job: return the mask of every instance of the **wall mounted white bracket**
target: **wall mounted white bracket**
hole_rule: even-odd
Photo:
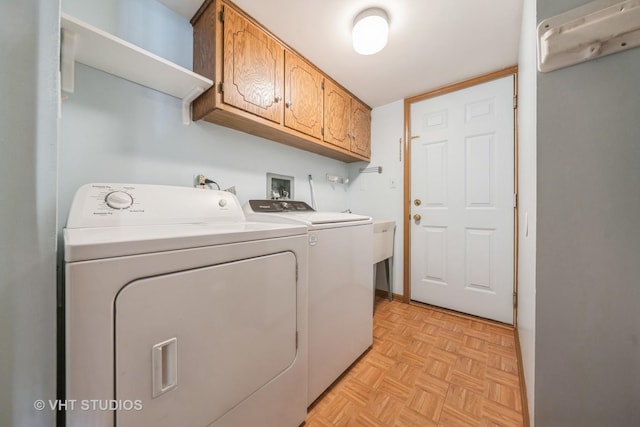
[[[205,91],[205,87],[194,87],[193,90],[182,99],[182,110],[183,124],[188,125],[191,123],[191,103],[201,94]]]
[[[381,174],[383,169],[382,166],[380,166],[374,167],[359,168],[359,172],[362,173],[377,173]]]
[[[547,72],[632,48],[640,45],[640,0],[597,0],[566,12],[544,20],[538,25],[537,37],[538,71]]]
[[[76,43],[76,34],[69,30],[62,28],[61,45],[60,50],[61,48],[61,90],[70,93],[74,93],[75,71]]]
[[[156,55],[66,14],[62,12],[61,19],[62,42],[61,47],[61,85],[64,92],[74,93],[74,70],[76,61],[119,77],[178,98],[182,99],[183,123],[187,124],[191,122],[190,106],[195,98],[213,85],[211,80]]]
[[[326,174],[326,180],[331,183],[346,184],[348,184],[350,180],[347,178],[340,176],[328,174]]]

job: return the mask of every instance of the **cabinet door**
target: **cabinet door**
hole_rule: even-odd
[[[224,46],[223,61],[224,74],[223,89],[223,102],[243,110],[277,123],[282,123],[282,85],[284,78],[284,48],[277,42],[230,7],[224,6],[224,30],[223,42]]]
[[[323,105],[322,76],[318,71],[293,53],[285,50],[285,101],[284,124],[288,127],[319,139],[322,137],[322,109]]]
[[[348,150],[350,149],[349,125],[350,107],[351,98],[347,93],[332,82],[326,78],[325,82],[324,105],[324,123],[325,127],[324,134],[324,141]]]
[[[351,99],[351,141],[350,150],[355,153],[359,154],[366,157],[370,157],[371,141],[371,112],[367,107],[354,99]]]

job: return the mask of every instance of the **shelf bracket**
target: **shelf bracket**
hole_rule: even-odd
[[[376,166],[378,167],[374,167],[360,168],[359,171],[361,173],[377,173],[381,174],[383,169],[382,166]]]
[[[191,125],[191,103],[201,94],[206,90],[201,87],[194,87],[190,93],[182,100],[182,112],[183,124],[187,125]]]
[[[346,184],[350,183],[349,182],[349,178],[347,178],[340,176],[328,174],[326,174],[326,180],[331,183]]]
[[[619,52],[635,47],[640,46],[640,0],[597,0],[542,21],[539,25],[537,31],[538,70],[542,72],[551,71]]]
[[[63,92],[74,93],[75,69],[76,47],[76,33],[67,29],[62,28],[61,45],[61,88]]]

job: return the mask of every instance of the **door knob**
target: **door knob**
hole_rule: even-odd
[[[421,215],[419,214],[415,214],[413,217],[413,219],[417,222],[421,220]]]
[[[415,198],[414,203],[416,206],[420,206],[421,205],[421,201],[420,199],[416,199]]]

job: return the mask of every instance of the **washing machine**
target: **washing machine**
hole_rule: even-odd
[[[373,238],[373,225],[370,217],[348,213],[330,212],[317,212],[303,201],[261,200],[251,200],[243,206],[247,218],[254,221],[276,222],[286,224],[302,224],[308,228],[309,265],[309,316],[308,320],[309,336],[308,399],[309,406],[361,355],[372,345],[373,256],[372,252]]]
[[[217,426],[251,426],[296,427],[305,421],[307,404],[307,285],[308,235],[304,226],[248,222],[236,197],[227,192],[168,186],[108,184],[83,185],[76,193],[64,232],[66,347],[66,424],[70,426]]]

